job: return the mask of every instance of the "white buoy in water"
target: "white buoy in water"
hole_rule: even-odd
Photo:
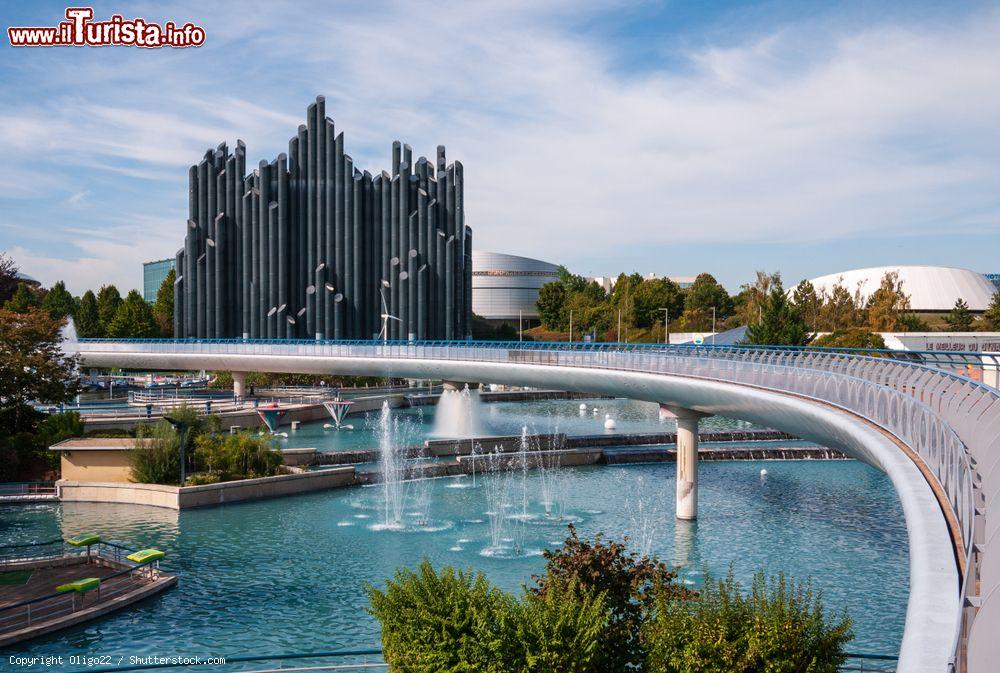
[[[605,414],[604,429],[616,429],[616,424],[613,418],[611,418],[610,414]]]
[[[593,415],[598,415],[599,411],[599,409],[595,407],[592,411]]]
[[[587,409],[587,405],[585,403],[581,403],[578,408],[580,409],[578,410],[584,411]]]
[[[766,469],[761,469],[760,472],[760,476],[762,477],[766,477],[768,473]]]

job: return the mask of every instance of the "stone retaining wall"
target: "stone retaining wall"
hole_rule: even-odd
[[[68,502],[97,502],[147,505],[172,509],[184,509],[289,495],[346,486],[356,483],[354,467],[340,467],[330,469],[219,483],[182,487],[151,484],[59,481],[57,487],[61,500]]]

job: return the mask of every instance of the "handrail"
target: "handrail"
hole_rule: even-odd
[[[353,657],[381,656],[383,651],[379,648],[365,648],[349,650],[336,650],[323,652],[303,653],[289,653],[266,655],[251,655],[232,657],[218,657],[225,660],[225,665],[232,663],[247,663],[263,661],[283,661],[299,659]],[[91,668],[73,671],[69,673],[124,673],[130,671],[137,671],[196,666],[203,668],[206,664],[199,662],[189,663],[159,663],[140,665],[118,666],[103,668]]]
[[[263,655],[247,655],[232,657],[221,656],[224,662],[213,666],[201,661],[178,663],[169,662],[83,669],[69,673],[122,673],[138,671],[156,670],[166,668],[184,668],[196,666],[201,669],[207,666],[216,667],[257,662],[302,660],[311,659],[329,659],[355,657],[383,656],[382,648],[360,648],[306,653],[287,653]],[[863,653],[844,653],[848,659],[888,662],[898,661],[898,657],[894,655]],[[887,671],[891,669],[863,669],[845,668],[841,670],[852,670]],[[317,666],[305,670],[319,670]]]

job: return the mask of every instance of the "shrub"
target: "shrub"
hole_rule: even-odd
[[[438,574],[426,559],[416,571],[401,568],[387,584],[384,592],[370,585],[365,588],[371,602],[370,612],[381,622],[383,653],[392,673],[584,673],[591,670],[600,646],[600,637],[608,618],[603,598],[584,589],[575,582],[553,581],[544,595],[527,592],[521,601],[491,585],[482,573],[472,573],[445,567]]]
[[[543,595],[527,592],[519,611],[517,623],[517,643],[523,647],[523,664],[513,670],[542,673],[557,671],[564,673],[584,673],[592,670],[599,659],[601,642],[609,615],[603,594],[596,594],[580,586],[576,579],[569,582],[557,580],[550,581]]]
[[[823,609],[820,595],[813,592],[809,584],[787,579],[782,575],[769,579],[762,573],[755,575],[749,595],[745,595],[731,574],[724,580],[718,582],[707,576],[705,586],[698,598],[680,598],[662,593],[656,600],[656,615],[644,627],[644,636],[649,649],[649,672],[655,673],[835,673],[845,661],[843,646],[853,637],[850,618],[845,615],[838,620],[829,620]]]
[[[79,412],[69,411],[50,415],[39,424],[38,432],[48,446],[71,438],[83,436],[85,430],[84,423]]]
[[[364,587],[371,603],[369,611],[381,623],[383,655],[393,673],[464,673],[474,671],[501,673],[508,671],[512,653],[517,650],[514,635],[517,607],[510,596],[492,586],[482,573],[473,574],[446,567],[438,574],[426,559],[416,571],[401,569],[388,581],[384,592],[371,585]]]
[[[180,464],[180,436],[169,423],[161,420],[155,424],[137,429],[136,446],[129,453],[132,481],[140,483],[169,484],[179,484]]]
[[[677,570],[655,558],[643,557],[627,550],[626,542],[604,541],[600,534],[591,542],[579,538],[574,527],[569,525],[569,535],[561,549],[545,551],[547,562],[545,575],[534,577],[537,586],[531,592],[542,597],[553,586],[561,587],[573,584],[580,592],[603,596],[609,615],[601,640],[601,646],[591,670],[603,673],[644,670],[646,654],[641,635],[641,625],[652,613],[658,595],[665,597],[689,597],[693,592],[673,582]]]
[[[242,432],[234,435],[200,434],[194,439],[193,460],[196,468],[217,476],[218,480],[228,480],[236,478],[252,478],[276,475],[280,472],[283,459],[281,452],[275,447],[273,440],[255,436],[247,432]]]
[[[220,483],[220,475],[208,473],[195,473],[195,474],[188,476],[185,484],[193,486]]]

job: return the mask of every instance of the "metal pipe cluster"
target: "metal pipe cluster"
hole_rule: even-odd
[[[444,145],[437,148],[436,164],[421,156],[413,163],[411,146],[395,141],[392,147],[392,173],[371,174],[356,168],[351,157],[344,153],[344,139],[326,113],[322,95],[307,109],[307,121],[289,141],[289,151],[246,175],[246,147],[240,140],[233,155],[224,143],[206,153],[201,161],[189,169],[189,216],[183,248],[176,253],[174,332],[177,338],[280,338],[353,339],[379,338],[385,322],[388,340],[471,338],[471,228],[465,225],[462,163],[447,164]]]

